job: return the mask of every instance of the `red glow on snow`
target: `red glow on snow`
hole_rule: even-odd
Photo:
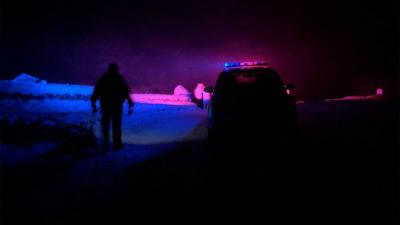
[[[383,89],[381,88],[377,88],[376,91],[376,95],[383,95]]]

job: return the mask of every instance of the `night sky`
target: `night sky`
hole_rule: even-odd
[[[294,83],[299,98],[341,97],[345,95],[372,94],[376,85],[382,85],[388,90],[396,92],[398,84],[398,20],[398,0],[376,1],[369,3],[365,1],[303,1],[297,0],[259,1],[222,1],[218,0],[188,1],[162,0],[132,1],[113,0],[83,1],[63,0],[47,2],[40,1],[1,0],[1,36],[0,73],[1,79],[9,79],[23,72],[54,82],[93,84],[111,62],[117,62],[135,92],[154,92],[171,93],[176,85],[182,84],[192,91],[196,83],[203,82],[207,85],[213,85],[225,61],[268,60],[286,82]]]

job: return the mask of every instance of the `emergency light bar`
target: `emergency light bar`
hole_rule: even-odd
[[[260,68],[269,68],[269,66],[268,62],[264,61],[255,61],[253,62],[225,62],[224,65],[224,70],[237,69],[243,69]]]

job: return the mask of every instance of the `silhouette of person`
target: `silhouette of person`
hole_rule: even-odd
[[[100,98],[100,107],[102,115],[101,123],[102,125],[102,129],[105,141],[105,145],[107,148],[109,141],[109,129],[110,123],[112,120],[113,145],[113,149],[117,150],[122,148],[121,133],[122,116],[123,108],[123,104],[126,99],[129,105],[129,114],[133,114],[133,109],[134,103],[130,95],[131,90],[129,86],[123,76],[119,73],[117,64],[111,63],[109,67],[108,71],[100,77],[95,86],[93,93],[91,97],[92,108],[94,113],[97,113],[96,102]]]
[[[194,95],[193,95],[195,103],[196,103],[199,108],[203,108],[203,92],[205,88],[205,85],[202,83],[198,83],[193,91]]]

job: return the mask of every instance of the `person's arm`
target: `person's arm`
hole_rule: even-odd
[[[94,113],[98,112],[97,111],[96,102],[99,98],[100,96],[100,84],[101,78],[96,84],[93,91],[92,95],[90,99],[91,100],[91,104],[93,112]]]
[[[122,78],[122,82],[124,86],[126,96],[125,97],[128,102],[129,108],[129,109],[128,113],[131,114],[133,113],[134,102],[131,96],[131,90],[128,84],[124,78],[123,76]]]
[[[134,107],[134,102],[131,96],[131,92],[129,90],[128,93],[126,97],[127,101],[128,101],[129,107]]]

